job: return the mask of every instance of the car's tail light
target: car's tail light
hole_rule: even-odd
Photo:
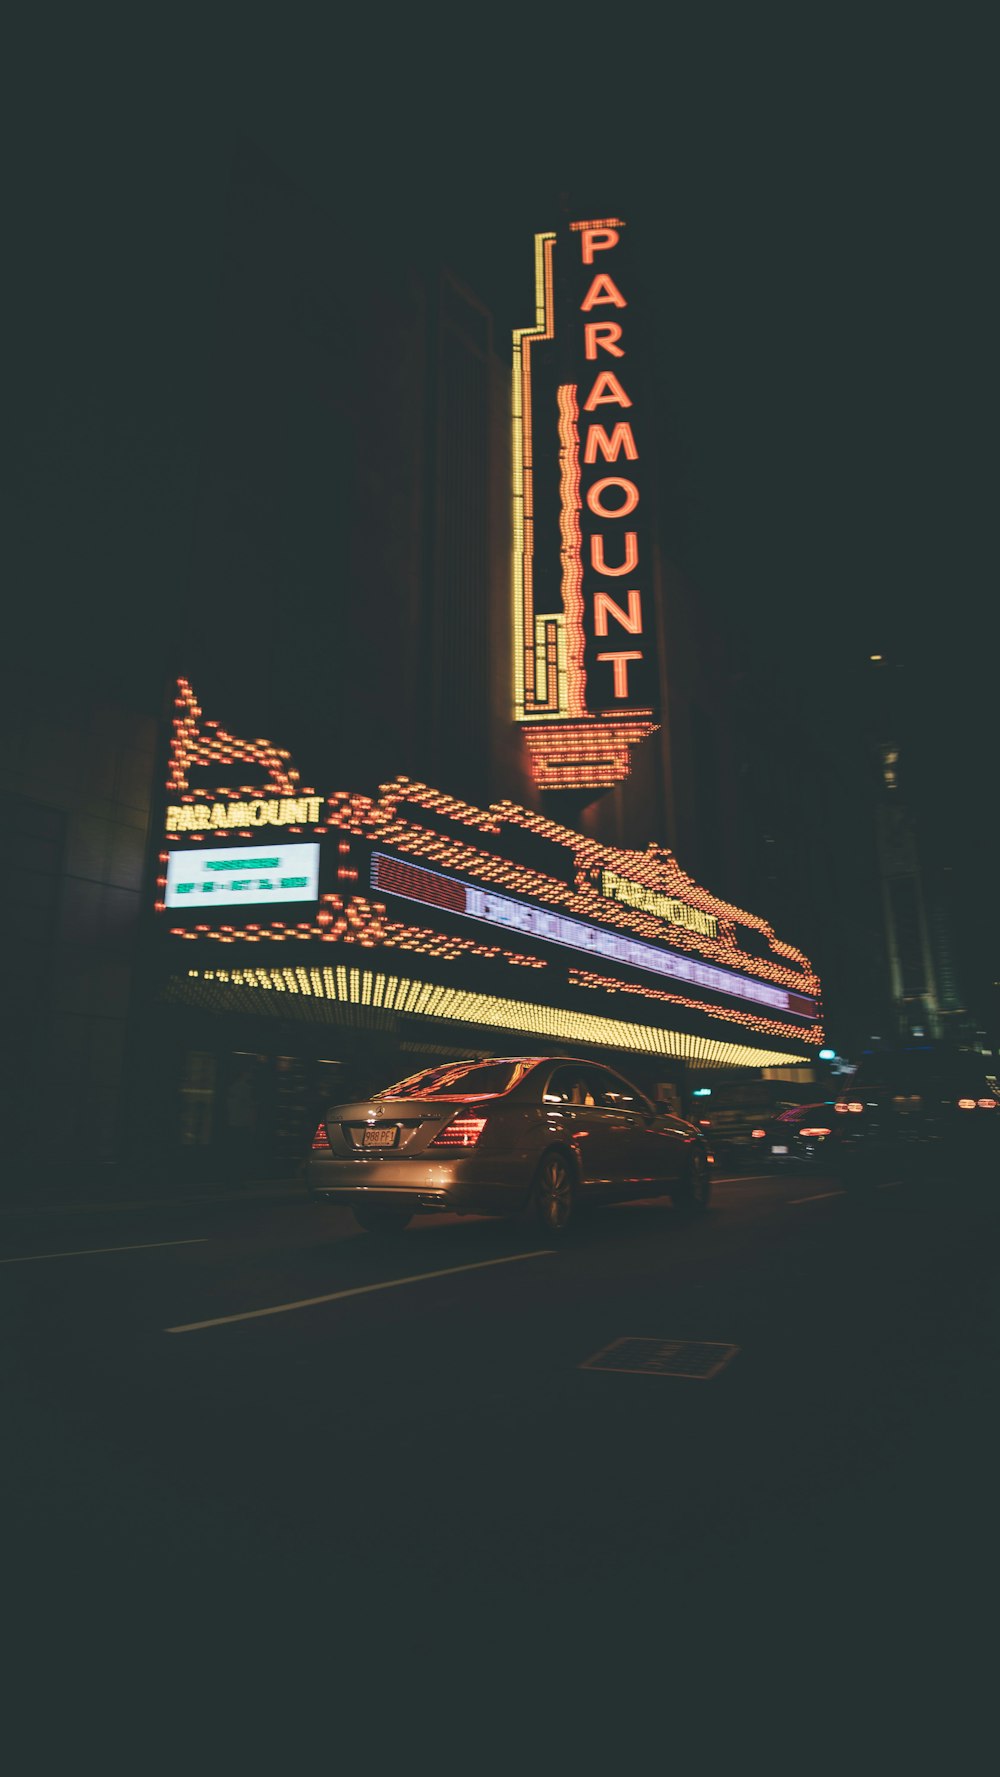
[[[803,1127],[800,1131],[801,1136],[808,1137],[822,1138],[831,1135],[831,1129],[824,1127]]]
[[[957,1101],[959,1109],[966,1110],[973,1110],[977,1107],[975,1099],[969,1098],[961,1098]]]
[[[852,1113],[862,1113],[864,1109],[863,1103],[855,1101],[850,1101],[847,1105],[847,1110]]]
[[[848,1104],[845,1102],[836,1102],[834,1108],[836,1113],[842,1113],[846,1114],[848,1110]]]
[[[997,1108],[997,1099],[990,1097],[985,1097],[977,1100],[977,1104],[978,1108],[989,1109]]]
[[[751,1132],[751,1139],[760,1139],[766,1137],[766,1131],[762,1128],[753,1128]]]
[[[325,1122],[321,1121],[317,1126],[312,1140],[311,1147],[313,1151],[326,1149],[329,1146]]]
[[[486,1117],[475,1117],[467,1115],[456,1115],[436,1135],[429,1146],[448,1147],[474,1147],[478,1142],[487,1123]]]

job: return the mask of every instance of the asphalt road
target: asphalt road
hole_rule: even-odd
[[[1000,1180],[921,1188],[889,1183],[862,1207],[821,1176],[718,1179],[710,1215],[686,1219],[666,1200],[599,1211],[556,1251],[527,1228],[474,1218],[425,1220],[391,1243],[346,1230],[344,1214],[301,1202],[66,1216],[4,1226],[0,1286],[4,1315],[8,1607],[43,1660],[71,1627],[77,1661],[193,1662],[214,1673],[245,1656],[336,1697],[335,1717],[364,1686],[388,1705],[405,1673],[425,1692],[489,1680],[508,1700],[587,1695],[586,1673],[619,1671],[648,1698],[697,1682],[725,1695],[752,1670],[785,1697],[821,1672],[838,1692],[876,1674],[882,1700],[945,1650],[973,1690],[984,1643],[976,1625],[996,1583],[996,1413],[1000,1367],[997,1246]]]

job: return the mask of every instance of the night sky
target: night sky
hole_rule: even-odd
[[[404,252],[439,246],[496,315],[498,335],[533,318],[532,234],[573,210],[625,215],[648,256],[647,311],[655,317],[659,383],[676,449],[669,493],[676,556],[722,625],[773,644],[771,695],[814,680],[813,720],[825,730],[853,721],[846,671],[876,651],[903,663],[923,720],[922,792],[927,829],[950,856],[983,951],[982,979],[1000,975],[994,912],[997,846],[995,479],[996,471],[995,131],[986,36],[931,9],[715,8],[656,10],[656,27],[618,9],[478,13],[471,9],[381,10],[372,25],[345,25],[339,8],[50,9],[9,54],[16,110],[8,157],[8,285],[13,285],[12,572],[15,662],[57,625],[87,661],[113,662],[122,629],[161,637],[187,582],[221,259],[221,218],[236,148],[251,142],[324,207],[342,230],[375,212]]]

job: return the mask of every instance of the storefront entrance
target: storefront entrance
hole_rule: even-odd
[[[319,1023],[174,1004],[157,1008],[156,1077],[146,1130],[158,1128],[162,1138],[146,1152],[156,1164],[162,1187],[171,1190],[250,1189],[300,1176],[317,1124],[330,1103],[364,1096],[435,1062],[504,1054],[577,1053],[582,1059],[595,1053],[576,1046],[548,1045],[526,1035],[414,1018],[353,1014],[345,1009]],[[684,1097],[684,1065],[658,1057],[603,1053],[601,1058],[620,1069],[651,1097],[679,1109]]]

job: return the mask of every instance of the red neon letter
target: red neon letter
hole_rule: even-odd
[[[613,663],[614,678],[613,682],[614,696],[618,698],[624,698],[628,696],[627,674],[627,662],[635,660],[641,660],[643,656],[640,650],[633,652],[618,652],[598,654],[596,658],[600,662],[609,661]]]
[[[595,571],[609,577],[619,577],[632,572],[638,564],[638,540],[636,532],[627,532],[625,536],[626,546],[626,559],[621,567],[611,567],[606,565],[604,557],[604,537],[599,534],[592,534],[590,538],[591,552],[591,565]]]
[[[592,264],[594,250],[607,250],[617,245],[620,238],[617,229],[595,229],[581,230],[582,258],[583,264]]]
[[[595,360],[599,348],[618,358],[624,357],[624,350],[612,342],[622,338],[622,329],[619,324],[609,322],[585,323],[585,352],[588,360]]]
[[[641,608],[641,597],[639,589],[630,589],[627,594],[628,600],[628,608],[627,612],[611,599],[610,595],[602,591],[595,592],[594,601],[594,610],[595,632],[597,636],[607,636],[609,616],[619,622],[627,632],[634,634],[642,633],[643,628]]]
[[[632,512],[639,503],[639,491],[633,482],[623,478],[607,477],[596,482],[587,490],[586,501],[590,510],[600,517],[607,518],[621,518]],[[608,509],[602,502],[602,496],[605,490],[613,487],[622,489],[626,496],[624,504]]]
[[[627,303],[610,276],[602,273],[595,276],[581,305],[581,310],[586,313],[595,306],[610,304],[621,309],[627,307]]]
[[[588,428],[584,456],[584,463],[591,464],[596,463],[598,449],[607,462],[614,462],[623,453],[629,461],[638,460],[638,453],[630,425],[626,422],[618,422],[610,437],[603,425],[591,424]]]
[[[598,405],[613,404],[627,408],[632,406],[632,402],[625,392],[614,373],[605,370],[599,373],[584,405],[584,411],[593,411]]]

